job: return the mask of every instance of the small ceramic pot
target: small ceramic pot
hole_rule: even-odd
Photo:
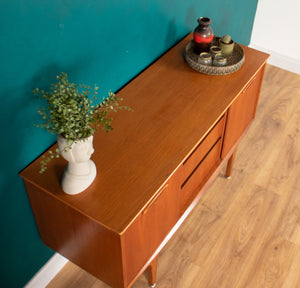
[[[222,53],[222,51],[220,47],[218,46],[211,46],[210,51],[210,55],[211,53],[213,60],[215,56]]]
[[[199,57],[198,59],[198,63],[205,65],[211,66],[212,64],[212,58],[210,54],[211,53],[203,52],[202,52]]]
[[[227,61],[226,57],[220,54],[216,55],[213,61],[213,65],[216,66],[226,66],[227,62]]]
[[[236,44],[231,39],[229,43],[225,43],[221,40],[223,39],[219,39],[219,45],[221,49],[223,55],[224,54],[226,56],[230,56],[233,52],[234,48],[234,44]]]

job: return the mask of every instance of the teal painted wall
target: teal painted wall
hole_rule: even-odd
[[[249,44],[257,0],[242,1],[238,0],[212,0],[208,1],[190,0],[58,0],[0,0],[0,91],[1,103],[0,107],[1,129],[0,213],[1,287],[22,287],[54,253],[40,241],[23,183],[18,173],[55,141],[54,137],[32,125],[39,120],[36,113],[37,101],[32,93],[34,87],[49,89],[49,84],[55,81],[55,76],[62,71],[68,73],[71,80],[92,85],[99,84],[104,96],[109,89],[116,91],[194,28],[198,17],[207,16],[212,18],[212,27],[216,35],[231,34],[234,40],[244,44]]]

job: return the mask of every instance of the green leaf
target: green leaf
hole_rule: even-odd
[[[134,111],[126,106],[120,106],[119,102],[124,99],[118,98],[113,92],[109,91],[107,98],[100,103],[96,103],[97,96],[99,87],[96,83],[93,89],[89,85],[83,84],[70,83],[66,73],[62,72],[61,74],[56,76],[57,82],[51,85],[50,91],[39,90],[39,88],[34,88],[33,93],[46,101],[47,105],[38,110],[37,112],[45,122],[42,124],[36,124],[35,126],[46,129],[50,133],[63,134],[68,141],[69,146],[79,138],[84,138],[92,135],[100,127],[107,132],[113,129],[111,123],[113,119],[109,117],[109,113],[124,109],[122,110]],[[44,162],[41,167],[41,171],[45,170],[49,161],[52,160],[50,156],[59,157],[59,151],[55,151],[57,154],[49,153],[49,158],[43,158]]]

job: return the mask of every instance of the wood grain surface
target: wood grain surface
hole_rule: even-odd
[[[231,181],[224,178],[225,170],[220,175],[185,222],[162,251],[158,258],[157,287],[162,288],[242,288],[246,287],[253,288],[261,287],[268,288],[300,288],[300,130],[300,76],[272,66],[267,66],[255,120],[240,144],[236,156]],[[109,287],[72,263],[68,263],[47,287],[50,288],[105,288]],[[143,273],[132,287],[137,288],[148,287],[147,273]],[[163,65],[154,69],[163,69]],[[124,145],[129,140],[124,138]],[[140,139],[144,144],[147,139]]]
[[[246,60],[240,70],[230,75],[222,76],[202,75],[189,67],[185,62],[183,55],[184,48],[193,35],[189,35],[182,41],[121,90],[117,95],[124,98],[124,104],[132,107],[134,112],[121,111],[115,114],[113,124],[114,130],[107,134],[102,131],[96,133],[94,139],[95,152],[92,156],[97,168],[98,173],[94,182],[86,191],[74,196],[67,195],[61,190],[60,182],[66,163],[62,158],[51,162],[44,176],[38,173],[40,164],[37,160],[20,174],[23,178],[33,182],[43,189],[54,195],[60,201],[87,215],[104,226],[118,233],[122,233],[149,202],[193,148],[197,146],[225,112],[239,94],[248,87],[253,76],[264,64],[268,56],[264,53],[243,46]]]

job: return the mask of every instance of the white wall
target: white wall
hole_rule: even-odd
[[[269,53],[272,54],[268,63],[296,73],[300,74],[300,0],[258,0],[258,4],[250,43],[250,47],[256,48]]]

